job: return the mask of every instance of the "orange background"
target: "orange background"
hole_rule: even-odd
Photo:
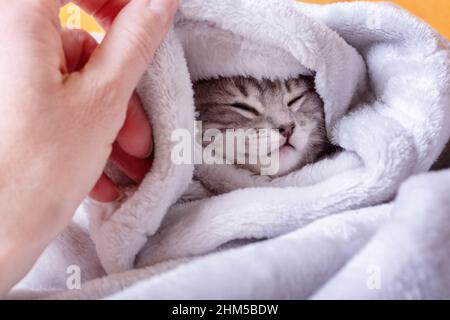
[[[398,4],[407,9],[416,15],[422,18],[438,30],[450,40],[450,0],[393,0],[394,3]],[[101,32],[100,28],[92,18],[82,13],[80,17],[81,27],[91,32]],[[69,4],[61,10],[61,18],[64,23],[70,22],[71,16],[74,12],[74,6]],[[304,2],[317,3],[327,3],[338,2],[335,0],[303,0]],[[73,18],[71,22],[73,23]],[[353,1],[355,0],[348,0]]]

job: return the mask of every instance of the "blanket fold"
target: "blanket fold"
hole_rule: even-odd
[[[441,265],[450,266],[450,258],[444,246],[447,240],[445,216],[450,207],[442,193],[450,181],[448,172],[414,179],[402,188],[395,205],[391,204],[401,186],[410,176],[427,172],[439,156],[450,137],[450,48],[442,37],[420,20],[393,5],[363,2],[316,5],[280,0],[183,0],[174,27],[158,52],[138,90],[153,128],[155,139],[155,156],[153,168],[138,189],[122,202],[107,206],[90,201],[79,212],[89,216],[91,237],[99,259],[95,263],[79,260],[76,264],[101,265],[109,276],[99,280],[92,274],[81,291],[60,293],[59,298],[308,298],[366,297],[370,298],[449,297],[449,292],[432,277],[445,272]],[[221,165],[195,165],[195,176],[204,178],[206,188],[224,192],[217,197],[205,192],[202,199],[183,203],[177,202],[191,184],[194,168],[192,163],[180,165],[172,162],[171,153],[177,142],[172,135],[175,129],[182,129],[195,137],[195,118],[192,82],[213,77],[245,75],[257,78],[286,79],[299,74],[315,75],[315,88],[324,102],[327,132],[331,141],[342,148],[343,152],[280,178],[256,177],[245,171]],[[406,268],[410,260],[425,271],[418,277],[408,271],[401,280],[401,267]],[[381,290],[376,282],[368,288],[367,269],[381,273]],[[443,247],[438,257],[431,253],[412,259],[432,246]],[[427,221],[426,210],[436,210],[436,221]],[[29,280],[20,288],[31,289],[37,285]],[[438,234],[429,235],[437,223],[442,223]],[[56,284],[43,287],[62,290]],[[407,287],[409,292],[402,294],[400,289]],[[392,260],[398,258],[400,262],[396,267]],[[422,192],[416,199],[413,192]],[[409,243],[417,249],[407,249]]]

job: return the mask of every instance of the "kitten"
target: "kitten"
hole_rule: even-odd
[[[277,172],[270,176],[282,176],[299,169],[307,164],[313,163],[330,151],[331,145],[327,138],[323,102],[314,89],[314,77],[300,76],[296,78],[284,81],[257,80],[250,77],[237,77],[221,78],[199,81],[194,84],[195,100],[198,118],[202,123],[202,129],[203,133],[210,129],[217,129],[223,132],[229,129],[252,129],[257,130],[266,129],[275,134],[277,150],[272,150],[272,146],[267,146],[270,153],[276,151],[279,163]],[[245,154],[245,164],[238,164],[236,159],[231,159],[233,164],[240,168],[246,169],[256,174],[261,174],[261,162],[251,163],[249,159],[256,148],[249,147]],[[247,146],[252,143],[246,141]],[[261,139],[259,135],[255,140]],[[236,157],[237,153],[231,156]]]

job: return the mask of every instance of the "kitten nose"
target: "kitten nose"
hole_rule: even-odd
[[[291,122],[291,123],[283,125],[281,125],[278,129],[280,134],[286,138],[287,138],[291,137],[294,131],[295,127],[295,123],[293,122]]]

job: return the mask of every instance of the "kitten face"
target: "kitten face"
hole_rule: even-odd
[[[326,136],[323,102],[314,89],[314,78],[302,76],[297,78],[284,81],[257,80],[253,78],[238,77],[203,80],[194,84],[196,108],[203,127],[203,132],[209,129],[217,129],[223,132],[228,129],[252,129],[256,130],[265,129],[278,141],[274,144],[267,139],[263,140],[270,145],[266,148],[270,154],[276,152],[279,158],[279,168],[275,176],[286,174],[316,160],[324,151],[328,144]],[[247,169],[257,174],[261,173],[261,165],[259,161],[253,164],[249,161],[244,164],[236,164],[240,167]],[[248,161],[255,149],[251,147],[252,141],[245,141],[249,147],[245,155]],[[260,142],[261,136],[258,136],[253,143]],[[276,146],[276,150],[272,150],[274,145]]]

